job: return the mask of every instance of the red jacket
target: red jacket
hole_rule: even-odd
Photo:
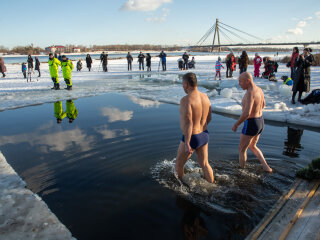
[[[292,53],[291,60],[291,67],[294,67],[296,58],[300,57],[299,56],[299,53]]]

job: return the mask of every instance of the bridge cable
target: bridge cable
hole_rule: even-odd
[[[250,41],[243,37],[242,37],[235,33],[222,26],[219,26],[219,28],[221,28],[225,30],[226,31],[227,31],[238,38],[240,38],[240,39],[245,41],[249,43],[250,43]]]
[[[236,43],[225,33],[223,33],[225,32],[221,30],[223,29],[219,29],[219,30],[223,35],[224,37],[228,39],[230,43]]]
[[[215,28],[215,23],[204,35],[196,44],[196,45],[200,45],[210,36],[208,35],[212,35],[211,34]]]
[[[250,34],[238,29],[228,25],[221,22],[218,23],[222,24],[223,24],[223,25],[233,29],[240,32],[252,37],[259,40],[264,41],[264,40],[251,34]]]

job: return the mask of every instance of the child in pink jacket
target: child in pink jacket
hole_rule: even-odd
[[[221,80],[221,72],[220,74],[221,68],[225,69],[224,68],[221,62],[221,58],[219,57],[218,56],[218,61],[216,61],[216,63],[215,67],[216,71],[215,80],[217,80],[217,76],[219,75],[219,80]]]
[[[259,77],[260,73],[260,67],[262,62],[262,58],[258,55],[258,53],[255,54],[254,63],[254,77]]]

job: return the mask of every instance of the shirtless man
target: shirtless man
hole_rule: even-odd
[[[199,164],[202,168],[205,179],[212,184],[214,181],[213,171],[208,162],[208,150],[209,134],[207,130],[207,126],[211,120],[212,111],[210,102],[206,94],[200,92],[197,88],[197,79],[195,73],[188,73],[183,76],[183,88],[187,95],[180,100],[180,125],[183,135],[178,150],[175,167],[178,177],[181,179],[184,173],[184,166],[186,162],[192,155],[195,150],[196,152]]]
[[[242,133],[240,138],[239,151],[239,159],[240,167],[244,169],[247,159],[247,150],[249,146],[249,148],[259,160],[262,165],[263,169],[268,172],[272,172],[272,169],[268,165],[261,151],[256,145],[259,139],[260,135],[263,130],[264,126],[264,120],[262,114],[263,109],[265,106],[265,101],[263,91],[259,87],[254,84],[253,79],[251,73],[245,72],[240,75],[239,80],[239,84],[243,90],[248,90],[242,100],[242,114],[238,120],[231,129],[235,132],[240,124],[244,122]]]

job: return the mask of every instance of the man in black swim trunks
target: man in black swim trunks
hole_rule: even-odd
[[[175,169],[179,178],[182,178],[184,171],[184,166],[186,162],[192,155],[195,150],[199,161],[199,163],[202,168],[205,179],[212,184],[214,181],[213,171],[208,161],[208,150],[209,134],[207,130],[207,126],[211,120],[212,109],[210,101],[207,95],[197,90],[197,79],[195,73],[188,73],[183,76],[183,88],[187,95],[180,100],[180,125],[183,135],[182,139],[180,143],[176,159]]]
[[[234,125],[231,129],[235,132],[240,124],[244,122],[242,133],[240,138],[239,151],[239,159],[240,167],[244,169],[247,159],[247,149],[249,148],[259,160],[262,165],[263,169],[268,172],[272,172],[272,169],[268,165],[261,151],[256,145],[263,130],[264,126],[264,120],[262,114],[263,109],[265,106],[265,101],[263,91],[259,87],[254,84],[253,79],[251,74],[247,72],[243,72],[239,77],[239,84],[243,90],[247,90],[243,98],[242,103],[242,114],[239,119]]]

